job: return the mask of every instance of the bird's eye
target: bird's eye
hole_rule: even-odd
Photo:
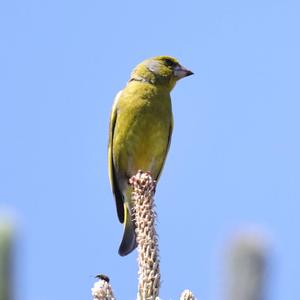
[[[176,64],[175,63],[173,60],[170,59],[166,59],[164,60],[166,65],[172,67]]]

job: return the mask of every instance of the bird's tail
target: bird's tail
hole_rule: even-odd
[[[128,255],[131,252],[137,247],[135,229],[134,221],[132,219],[132,215],[126,202],[124,204],[124,231],[122,241],[119,248],[119,255],[124,256]]]

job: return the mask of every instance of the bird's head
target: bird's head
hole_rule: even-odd
[[[181,65],[179,63],[175,58],[168,56],[158,56],[146,60],[137,65],[133,72],[132,72],[130,81],[135,80],[151,83],[157,85],[161,85],[171,90],[172,90],[178,80],[193,74],[192,72]]]

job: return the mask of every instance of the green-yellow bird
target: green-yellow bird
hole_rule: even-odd
[[[131,188],[128,182],[129,178],[136,174],[138,170],[149,171],[154,179],[158,179],[160,175],[169,149],[173,126],[172,108],[170,94],[176,83],[180,79],[193,74],[191,71],[181,66],[175,58],[167,56],[158,56],[146,60],[136,66],[131,75],[126,87],[117,94],[112,110],[110,121],[108,156],[109,175],[112,189],[115,197],[118,216],[121,223],[124,223],[124,235],[119,249],[119,253],[122,257],[128,254],[136,248],[135,224],[131,217],[131,209],[132,205],[131,196]]]

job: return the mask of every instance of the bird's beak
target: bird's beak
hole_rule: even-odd
[[[180,65],[177,65],[174,69],[174,76],[179,79],[195,74],[193,72]]]

